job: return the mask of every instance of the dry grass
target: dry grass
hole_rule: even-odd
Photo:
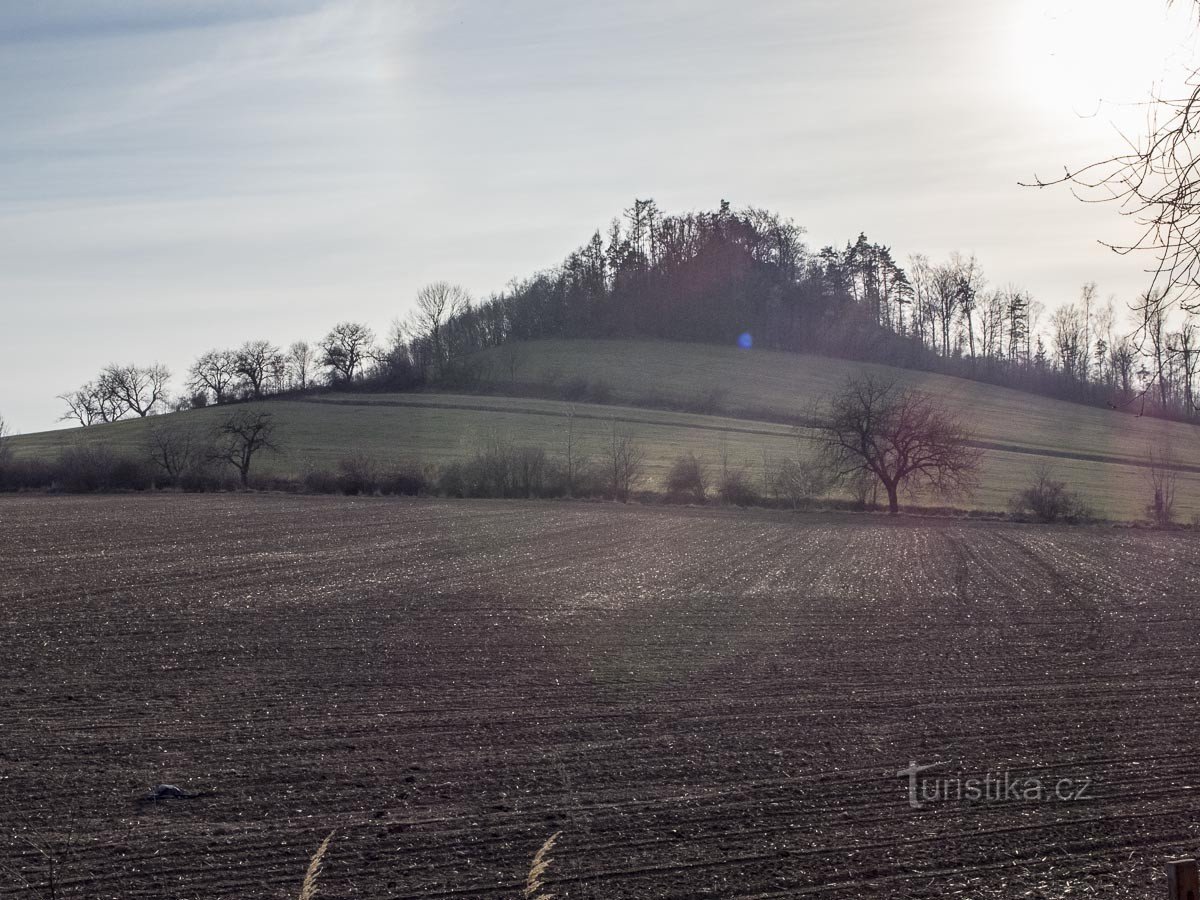
[[[554,860],[549,856],[563,831],[558,831],[549,837],[538,850],[534,856],[528,873],[522,895],[527,900],[554,900],[555,894],[544,892],[544,878]],[[298,900],[316,900],[325,857],[336,832],[331,832],[323,841],[311,859],[306,872]]]
[[[318,886],[325,857],[335,833],[331,832],[321,844],[312,858],[307,869],[298,900],[315,900],[318,893]]]
[[[553,900],[554,894],[543,892],[544,887],[543,878],[554,859],[549,856],[562,832],[558,831],[551,835],[535,854],[526,879],[526,883],[522,896],[528,900]]]

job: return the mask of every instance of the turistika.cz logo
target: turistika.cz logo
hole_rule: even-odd
[[[907,778],[908,798],[910,808],[921,809],[933,803],[960,802],[983,803],[1050,802],[1070,802],[1090,799],[1091,779],[1062,777],[1049,779],[1039,776],[1014,775],[1006,769],[996,773],[988,772],[981,776],[969,776],[939,774],[932,771],[946,765],[942,762],[924,765],[911,761],[909,766],[896,772],[898,777]]]

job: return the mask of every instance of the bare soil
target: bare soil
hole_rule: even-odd
[[[516,897],[536,847],[562,829],[547,885],[563,898],[815,897],[1156,897],[1164,894],[1163,860],[1200,849],[1200,544],[1188,533],[625,507],[609,504],[422,501],[267,495],[6,498],[0,508],[0,896],[47,897],[52,859],[57,898],[294,898],[311,852],[335,828],[321,895],[332,898]],[[995,774],[1088,786],[1085,799],[938,800],[913,809],[900,770],[913,761],[959,779]],[[160,782],[200,796],[139,803]]]

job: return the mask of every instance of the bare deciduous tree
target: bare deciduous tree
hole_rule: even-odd
[[[199,357],[190,369],[188,385],[189,389],[196,393],[212,394],[215,403],[220,404],[228,400],[237,375],[237,362],[235,352],[226,350],[212,350]]]
[[[329,368],[331,381],[352,381],[362,370],[366,361],[374,356],[375,333],[367,326],[361,323],[343,322],[336,325],[321,341],[319,345],[322,354],[321,361],[323,365]]]
[[[267,412],[243,410],[234,413],[224,419],[216,428],[216,444],[212,451],[212,458],[228,463],[238,471],[242,488],[248,487],[248,479],[253,458],[260,451],[279,452],[280,448],[275,438],[276,427],[273,415]]]
[[[1125,138],[1128,150],[1077,168],[1065,168],[1061,176],[1051,179],[1035,178],[1028,186],[1068,185],[1079,198],[1087,202],[1112,202],[1141,229],[1131,244],[1102,243],[1122,255],[1146,250],[1156,257],[1150,284],[1140,303],[1143,314],[1176,303],[1185,310],[1200,309],[1200,205],[1195,201],[1200,192],[1200,67],[1189,72],[1176,96],[1151,96],[1145,130],[1140,138]],[[1200,3],[1191,3],[1199,12]]]
[[[165,423],[153,425],[146,436],[146,449],[149,460],[172,484],[178,483],[181,477],[194,469],[204,457],[208,449],[200,431],[191,424]]]
[[[500,346],[499,353],[511,386],[516,388],[518,373],[525,361],[525,346],[517,342],[509,341]]]
[[[310,385],[316,363],[316,353],[313,347],[306,341],[295,341],[288,349],[286,359],[289,382],[294,387],[302,391],[307,390]]]
[[[100,381],[104,393],[113,400],[120,412],[117,419],[129,412],[141,418],[150,415],[158,408],[166,404],[168,396],[167,386],[171,372],[164,366],[157,363],[147,367],[110,365],[103,370]]]
[[[1200,356],[1200,336],[1197,332],[1197,327],[1192,317],[1188,316],[1184,321],[1179,331],[1172,335],[1167,350],[1182,363],[1179,375],[1184,411],[1193,414],[1198,409],[1195,397],[1195,384]]]
[[[428,338],[432,348],[435,370],[440,370],[445,363],[447,355],[443,329],[446,322],[467,309],[471,303],[469,293],[462,287],[441,280],[425,286],[417,293],[413,330],[416,334]]]
[[[74,420],[84,427],[99,423],[115,422],[130,414],[144,417],[166,406],[168,400],[167,383],[171,374],[164,365],[156,364],[148,367],[110,365],[105,368],[97,379],[86,383],[78,389],[58,396],[69,407],[61,418],[65,420]]]
[[[944,497],[970,492],[975,485],[981,454],[971,443],[974,435],[954,417],[942,409],[930,395],[872,376],[851,380],[843,391],[832,398],[827,418],[820,427],[822,454],[833,478],[844,481],[862,473],[881,483],[888,495],[889,513],[898,513],[900,490],[912,493],[924,488]]]
[[[1163,526],[1171,525],[1174,518],[1178,476],[1177,463],[1168,443],[1159,447],[1151,447],[1148,452],[1148,464],[1147,477],[1153,497],[1147,507],[1147,514],[1156,525]]]
[[[571,406],[566,414],[567,424],[566,428],[565,453],[565,471],[566,491],[568,496],[574,496],[578,484],[580,472],[587,464],[586,459],[581,459],[578,449],[575,432],[575,407]]]
[[[271,382],[277,380],[284,367],[284,358],[279,348],[265,340],[248,341],[234,353],[234,370],[242,380],[247,393],[254,399],[260,399]]]
[[[100,421],[107,421],[103,414],[103,409],[95,383],[89,382],[74,391],[58,395],[58,399],[67,404],[68,410],[59,419],[66,420],[75,419],[82,427],[88,427]]]
[[[5,464],[11,456],[10,429],[4,417],[0,414],[0,465]]]
[[[637,442],[629,430],[619,429],[614,418],[612,425],[609,455],[609,488],[613,497],[623,502],[627,501],[633,489],[643,476],[645,455],[645,451],[641,444]]]

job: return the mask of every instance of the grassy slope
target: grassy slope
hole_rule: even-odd
[[[1073,405],[958,379],[820,358],[689,345],[640,342],[550,341],[521,346],[515,378],[520,386],[580,376],[606,381],[616,400],[641,401],[653,396],[686,404],[719,387],[725,405],[751,411],[765,409],[784,416],[810,412],[815,401],[864,368],[895,375],[946,398],[969,417],[982,439],[1007,448],[987,450],[982,488],[969,505],[1001,510],[1015,487],[1025,483],[1041,452],[1049,452],[1058,474],[1090,497],[1098,511],[1115,518],[1139,518],[1145,503],[1145,472],[1119,460],[1140,461],[1149,441],[1169,434],[1177,455],[1189,464],[1200,465],[1200,429]],[[429,463],[466,456],[490,432],[497,431],[517,442],[539,444],[556,453],[566,444],[567,412],[575,411],[575,439],[584,452],[600,458],[615,418],[632,429],[647,446],[649,477],[658,483],[675,455],[690,449],[715,464],[723,447],[733,463],[760,473],[763,458],[796,451],[796,435],[786,426],[754,421],[634,408],[496,396],[469,396],[431,393],[398,395],[325,395],[317,402],[271,401],[268,407],[279,416],[286,455],[263,458],[262,472],[299,473],[309,466],[332,466],[347,452],[360,449],[380,458]],[[82,430],[50,432],[19,437],[13,442],[21,455],[52,455],[72,440],[99,440],[133,452],[141,447],[148,421],[140,420]],[[1200,473],[1181,475],[1180,506],[1183,519],[1200,513]],[[494,374],[496,391],[503,390],[512,377],[509,361],[493,353],[486,369]],[[180,420],[210,426],[224,411],[211,408],[178,415]],[[1105,457],[1111,461],[1070,457],[1074,454]]]
[[[535,385],[556,378],[564,380],[580,373],[602,380],[611,387],[613,400],[629,402],[656,396],[677,403],[694,402],[717,390],[726,408],[737,410],[769,410],[780,416],[806,415],[817,401],[842,387],[848,377],[866,372],[897,379],[942,397],[968,420],[982,440],[1059,453],[1098,455],[1143,460],[1149,443],[1169,438],[1180,461],[1200,467],[1200,428],[1049,399],[1010,389],[954,377],[810,355],[684,344],[631,341],[547,341],[519,345],[516,381]],[[494,351],[483,355],[485,376],[501,389],[511,378],[507,358]]]

